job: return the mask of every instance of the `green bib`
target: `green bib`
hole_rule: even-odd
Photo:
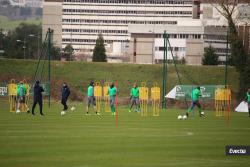
[[[94,90],[93,86],[89,86],[88,88],[87,95],[89,97],[93,96],[94,94]]]
[[[196,90],[195,88],[192,92],[192,99],[193,101],[197,101],[199,98],[200,94],[200,90],[196,88]]]
[[[250,103],[250,93],[247,92],[247,102]]]
[[[139,88],[137,86],[135,89],[135,87],[131,89],[131,95],[136,98],[139,97]]]
[[[116,96],[117,89],[115,88],[117,87],[110,88],[109,86],[109,90],[107,91],[109,91],[109,95],[110,97],[115,96]]]

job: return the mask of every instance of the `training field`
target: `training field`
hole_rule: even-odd
[[[19,114],[8,113],[8,106],[4,101],[0,101],[0,167],[105,167],[156,167],[160,166],[164,167],[168,166],[203,167],[238,167],[250,166],[250,156],[225,156],[225,145],[250,145],[250,119],[246,113],[233,113],[230,125],[225,124],[224,118],[215,118],[212,112],[206,112],[206,119],[200,118],[196,115],[184,121],[177,120],[177,115],[186,112],[181,110],[170,109],[164,112],[158,117],[142,117],[135,113],[127,113],[127,107],[120,107],[119,126],[116,128],[115,118],[108,113],[104,113],[100,116],[91,115],[86,117],[83,113],[83,107],[80,103],[76,105],[76,111],[67,113],[64,117],[60,115],[61,105],[57,104],[53,104],[49,112],[47,107],[45,107],[45,117],[41,117],[38,113],[34,117],[25,113]]]

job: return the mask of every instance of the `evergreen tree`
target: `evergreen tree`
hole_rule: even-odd
[[[104,44],[104,40],[102,34],[99,34],[97,39],[96,42],[95,48],[94,48],[92,61],[95,62],[107,62],[106,50]]]
[[[218,59],[218,55],[215,54],[215,50],[211,45],[207,48],[205,48],[205,52],[202,60],[202,64],[205,65],[218,65],[219,63]]]
[[[66,59],[71,61],[75,58],[73,58],[74,53],[74,49],[71,44],[67,44],[65,48],[64,49],[64,53],[66,57]]]

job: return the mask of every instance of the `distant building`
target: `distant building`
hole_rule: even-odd
[[[54,29],[54,44],[64,49],[67,44],[71,44],[75,50],[77,59],[82,60],[90,60],[92,55],[96,40],[99,33],[102,33],[105,41],[105,45],[109,62],[153,63],[158,63],[162,62],[163,56],[163,34],[165,29],[168,33],[171,46],[174,56],[178,59],[185,59],[188,64],[193,64],[200,65],[205,47],[212,45],[216,50],[221,64],[225,62],[226,49],[227,23],[225,18],[216,10],[214,5],[201,0],[108,0],[44,0],[43,7],[43,38],[48,28]],[[237,10],[242,17],[248,16],[249,10],[242,4],[237,6]],[[168,59],[172,58],[168,48]]]

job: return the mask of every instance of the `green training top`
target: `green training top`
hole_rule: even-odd
[[[88,88],[87,95],[89,97],[94,96],[94,87],[93,86],[89,86]]]
[[[200,98],[198,97],[202,95],[201,94],[200,90],[196,88],[196,90],[195,88],[192,92],[192,100],[194,101],[196,101]]]
[[[248,91],[247,94],[247,102],[250,103],[250,93]]]
[[[115,86],[112,88],[109,87],[109,91],[108,89],[109,95],[111,97],[116,96],[116,94],[117,90]]]
[[[25,96],[27,92],[27,90],[25,86],[26,85],[21,84],[19,86],[18,84],[17,91],[17,95],[20,96]]]
[[[135,88],[134,86],[131,90],[130,96],[131,95],[133,97],[138,98],[139,96],[139,88],[137,87]]]

